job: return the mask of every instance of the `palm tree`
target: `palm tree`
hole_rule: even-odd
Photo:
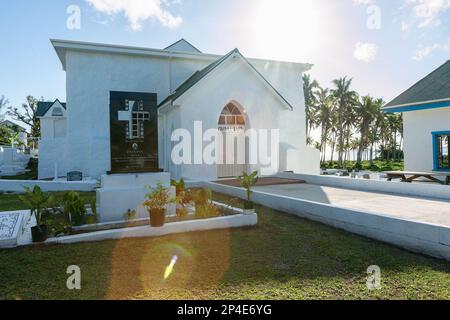
[[[376,99],[375,102],[376,113],[375,117],[370,125],[368,138],[368,142],[370,146],[369,161],[370,159],[370,167],[374,166],[373,165],[374,155],[374,151],[376,144],[382,141],[382,126],[384,122],[384,114],[381,110],[382,106],[385,104],[383,99]]]
[[[305,100],[306,124],[306,133],[308,138],[308,136],[315,124],[314,115],[315,115],[316,105],[315,89],[319,86],[317,81],[315,80],[312,81],[309,74],[305,74],[302,76],[303,82],[303,88]]]
[[[350,89],[352,83],[352,79],[347,79],[347,77],[342,78],[331,81],[335,87],[332,91],[332,93],[335,98],[337,103],[338,125],[338,150],[339,154],[338,159],[339,165],[342,166],[343,162],[343,154],[345,147],[346,132],[345,132],[347,128],[345,124],[347,122],[345,118],[349,108],[354,105],[356,93]],[[347,138],[349,135],[347,131]]]
[[[392,155],[392,159],[399,160],[398,146],[397,141],[398,143],[398,138],[399,132],[402,132],[402,116],[397,114],[387,114],[386,117],[386,121],[387,121],[386,125],[388,130],[387,135],[388,133],[388,140],[390,143],[388,150],[389,150],[388,155],[388,161],[391,159],[389,155]]]
[[[357,167],[360,168],[361,164],[363,151],[367,148],[369,144],[369,140],[370,126],[372,122],[376,119],[379,109],[375,99],[369,96],[364,96],[359,103],[356,108],[356,113],[359,121],[359,127],[360,139],[358,148],[357,159]]]
[[[357,124],[358,118],[357,120],[357,115],[355,110],[355,106],[352,104],[350,104],[345,108],[344,113],[344,120],[343,124],[344,128],[344,149],[345,157],[344,161],[348,161],[349,155],[351,148],[351,140],[354,134],[354,129]],[[357,94],[355,92],[354,101],[358,100]]]
[[[319,87],[317,93],[317,122],[321,128],[321,135],[320,148],[322,155],[321,162],[325,162],[327,144],[328,138],[332,123],[333,101],[333,96],[329,94],[329,90]]]
[[[337,112],[333,111],[331,115],[330,135],[329,141],[331,145],[331,158],[330,160],[333,165],[334,157],[334,156],[336,149],[338,134],[338,117]],[[335,108],[337,107],[333,106],[333,110],[337,109]]]

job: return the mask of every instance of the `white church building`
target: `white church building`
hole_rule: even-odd
[[[223,56],[203,53],[183,39],[164,49],[154,49],[60,40],[50,40],[66,73],[66,104],[59,101],[40,104],[38,115],[41,121],[41,135],[39,158],[39,179],[54,178],[56,168],[58,176],[63,177],[69,172],[78,171],[86,177],[98,178],[107,173],[146,172],[150,166],[154,172],[169,172],[173,178],[199,179],[206,180],[240,175],[244,171],[264,171],[266,164],[249,160],[252,146],[248,132],[260,133],[260,130],[279,131],[279,143],[274,151],[273,139],[268,140],[271,157],[278,152],[277,171],[288,171],[315,174],[319,174],[319,151],[307,146],[304,96],[302,86],[302,74],[313,66],[308,64],[245,58],[237,48]],[[243,163],[204,163],[194,144],[209,145],[202,135],[211,128],[237,136],[248,134],[244,144],[233,145],[238,154],[245,153]],[[174,161],[172,154],[178,143],[172,139],[177,129],[184,129],[192,134],[190,151],[183,150],[180,154],[182,159],[192,159],[191,163]]]

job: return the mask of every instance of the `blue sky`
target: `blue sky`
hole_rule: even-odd
[[[354,78],[354,89],[361,93],[391,99],[450,58],[450,0],[171,0],[17,0],[13,1],[1,0],[0,38],[2,48],[0,52],[0,96],[5,95],[12,105],[18,106],[25,101],[25,95],[30,94],[50,100],[57,98],[65,100],[65,75],[48,39],[53,38],[162,48],[184,37],[204,52],[223,54],[237,46],[248,57],[268,58],[312,63],[316,65],[310,73],[324,86],[329,86],[332,79],[346,75]],[[81,29],[69,30],[66,23],[69,16],[66,9],[72,5],[80,7]]]

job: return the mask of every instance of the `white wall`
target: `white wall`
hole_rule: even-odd
[[[168,114],[161,118],[167,129],[174,128],[183,128],[193,132],[194,126],[194,121],[203,121],[203,131],[217,128],[219,117],[223,109],[229,102],[236,101],[243,107],[246,112],[248,119],[247,129],[280,129],[280,171],[290,170],[296,172],[307,172],[313,174],[319,173],[319,153],[309,150],[306,146],[306,136],[304,102],[301,86],[301,71],[294,69],[284,69],[276,68],[275,73],[286,76],[278,79],[265,70],[269,78],[271,77],[277,86],[281,87],[295,110],[290,110],[280,97],[271,90],[266,85],[242,59],[229,59],[176,101],[177,107]],[[217,166],[199,165],[190,165],[174,166],[170,164],[171,142],[166,132],[165,138],[165,169],[169,170],[175,178],[183,177],[193,179],[217,179]],[[261,170],[261,165],[253,165],[250,170]]]
[[[67,156],[65,160],[67,171],[81,171],[86,176],[97,178],[110,170],[110,144],[109,107],[110,91],[150,92],[157,93],[159,103],[196,71],[210,64],[217,58],[210,56],[201,57],[197,55],[193,59],[182,58],[166,58],[108,53],[74,51],[68,50],[66,54],[67,118]],[[294,112],[282,114],[275,112],[271,114],[265,114],[255,110],[252,119],[256,124],[262,118],[275,118],[278,123],[289,121],[292,125],[283,132],[283,140],[288,141],[298,150],[307,154],[305,130],[304,100],[301,88],[301,73],[306,66],[301,64],[291,64],[267,62],[259,60],[250,60],[286,97],[295,108]],[[234,85],[234,91],[227,97],[222,96],[222,101],[217,103],[218,112],[210,112],[210,106],[205,102],[206,113],[188,115],[189,120],[194,116],[198,119],[206,118],[211,121],[217,122],[218,117],[228,98],[239,97],[246,103],[245,93],[254,89],[250,84],[240,81],[240,86]],[[162,130],[168,132],[172,127],[176,128],[184,124],[180,122],[184,115],[179,115],[160,127],[160,153],[164,154],[164,147],[171,147],[162,142]],[[287,169],[304,172],[302,162],[290,165]],[[161,156],[161,166],[168,167],[167,161]],[[269,103],[259,98],[258,103],[261,107]],[[230,83],[230,78],[223,77],[222,84]],[[274,102],[279,98],[271,97]],[[262,119],[261,126],[266,127]],[[297,138],[289,141],[292,136]]]
[[[54,178],[55,172],[55,165],[56,163],[58,176],[66,176],[68,171],[67,160],[67,123],[66,112],[60,103],[55,103],[40,120],[41,129],[41,135],[39,145],[38,179],[43,179]],[[61,108],[63,112],[63,116],[58,116],[56,117],[52,116],[53,108]]]
[[[39,179],[43,179],[54,178],[55,172],[55,162],[57,166],[57,175],[60,177],[66,176],[67,172],[69,172],[67,164],[67,141],[64,137],[59,139],[44,139],[40,140],[39,145],[38,177]]]
[[[110,170],[110,143],[109,110],[110,91],[124,91],[157,93],[159,102],[169,95],[171,87],[174,89],[189,77],[194,71],[207,65],[209,61],[182,61],[182,68],[179,61],[166,59],[112,54],[88,53],[69,51],[66,58],[68,121],[68,169],[81,171],[86,175],[97,178]]]
[[[433,170],[433,145],[432,132],[441,131],[450,131],[450,107],[448,108],[441,108],[407,112],[403,114],[404,122],[404,141],[405,163],[405,171],[422,171],[429,172]]]

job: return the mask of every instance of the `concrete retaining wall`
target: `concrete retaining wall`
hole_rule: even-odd
[[[411,221],[383,215],[364,212],[300,199],[271,194],[259,191],[255,191],[253,195],[253,201],[257,203],[273,209],[296,215],[300,217],[316,221],[341,229],[357,234],[401,247],[411,251],[445,259],[450,261],[450,228],[437,225],[429,224],[418,221]],[[218,192],[241,198],[245,198],[245,193],[242,189],[231,187],[209,182],[204,182],[203,186]]]
[[[341,177],[310,175],[286,173],[279,173],[277,176],[281,178],[298,179],[304,180],[308,183],[317,185],[335,187],[357,190],[362,191],[367,191],[396,194],[400,195],[424,197],[448,200],[450,200],[450,186],[435,184],[423,183],[403,183],[383,181],[359,179],[353,179]]]
[[[157,237],[172,234],[211,230],[235,228],[250,226],[255,226],[258,221],[257,214],[241,214],[232,216],[214,218],[201,220],[195,220],[171,223],[167,224],[160,228],[154,228],[150,226],[137,227],[131,228],[101,231],[72,236],[51,239],[47,240],[46,244],[68,244],[84,242],[89,242],[107,240],[117,240],[127,238]]]
[[[32,189],[36,185],[40,186],[44,192],[71,191],[87,192],[94,191],[97,187],[97,183],[95,180],[89,181],[77,182],[55,181],[38,181],[4,180],[0,180],[0,192],[16,192],[20,193],[24,191],[24,187],[28,187]]]

